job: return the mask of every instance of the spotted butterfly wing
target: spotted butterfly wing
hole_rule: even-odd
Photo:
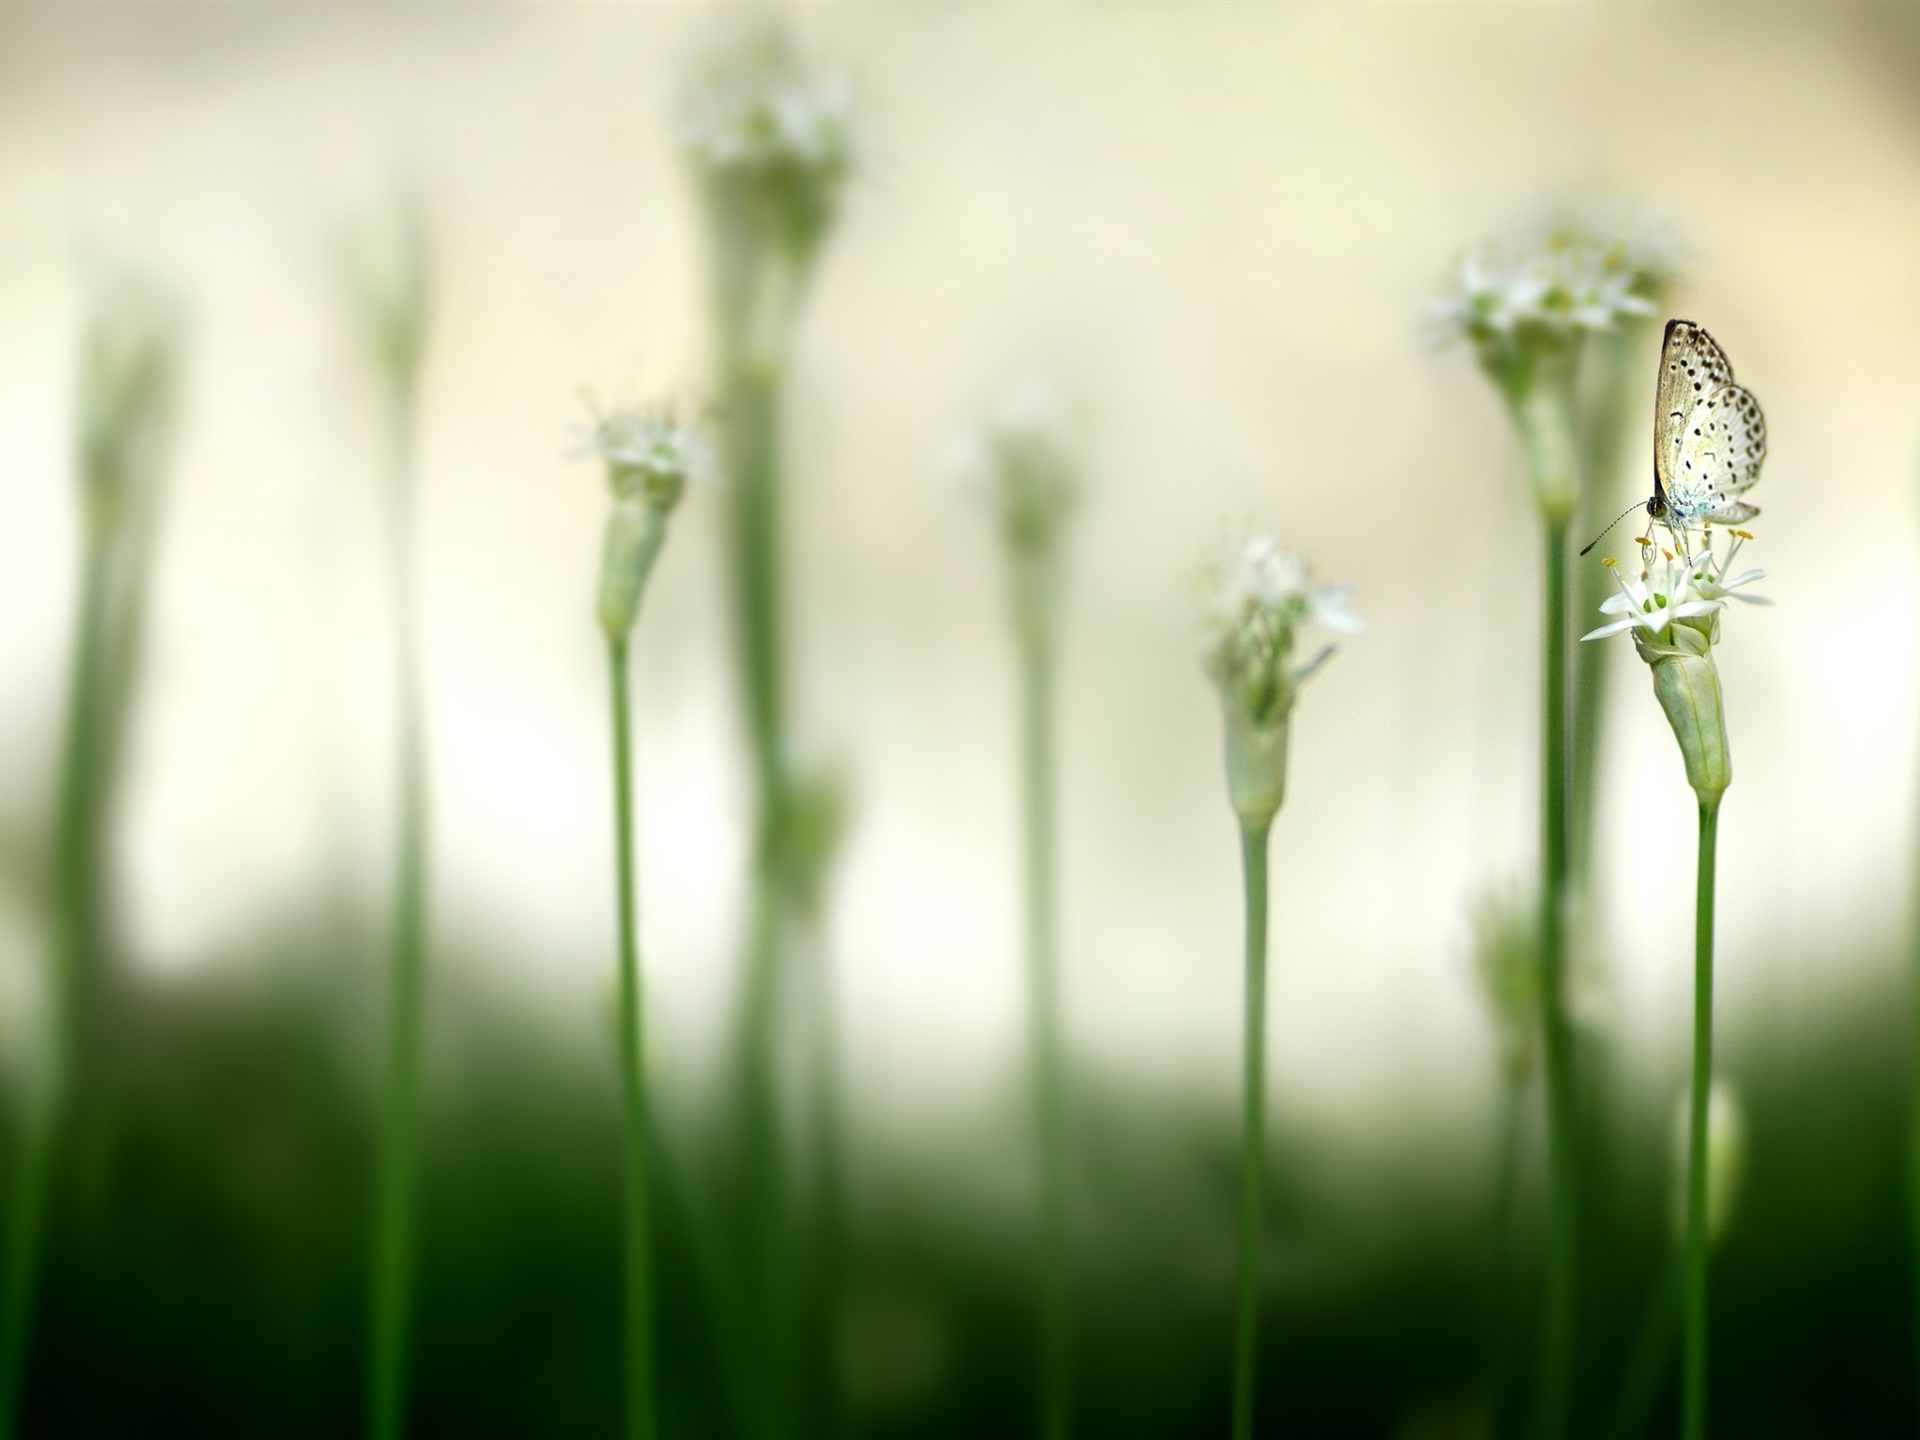
[[[1676,318],[1668,323],[1663,343],[1656,402],[1655,449],[1655,517],[1671,528],[1692,528],[1705,521],[1736,524],[1759,512],[1740,498],[1757,480],[1766,449],[1764,416],[1754,395],[1733,382],[1732,366],[1714,339],[1700,326]]]

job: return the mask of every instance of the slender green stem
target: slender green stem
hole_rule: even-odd
[[[1253,1435],[1254,1390],[1257,1365],[1257,1333],[1262,1192],[1265,1164],[1265,1011],[1269,824],[1242,826],[1243,872],[1246,910],[1243,1069],[1242,1183],[1238,1255],[1234,1369],[1233,1440],[1250,1440]]]
[[[372,1258],[370,1336],[370,1430],[376,1440],[395,1440],[405,1432],[407,1350],[411,1303],[421,1046],[427,954],[428,856],[426,775],[413,557],[412,396],[403,385],[393,397],[389,427],[392,511],[390,531],[398,706],[398,804],[388,1004],[387,1064],[381,1126]]]
[[[54,846],[54,962],[49,991],[50,1036],[38,1083],[26,1098],[18,1179],[6,1236],[6,1270],[0,1281],[0,1437],[9,1440],[16,1433],[26,1381],[37,1286],[43,1260],[44,1232],[63,1143],[70,1140],[76,1089],[96,1089],[94,1069],[103,1058],[99,1033],[105,981],[99,934],[99,865],[108,738],[104,666],[109,644],[112,550],[100,536],[91,536],[84,545]]]
[[[1670,1372],[1681,1329],[1684,1280],[1683,1257],[1676,1253],[1664,1259],[1609,1420],[1601,1433],[1602,1440],[1637,1440],[1646,1432],[1664,1381]]]
[[[840,1325],[846,1286],[847,1224],[844,1161],[845,1148],[837,1017],[832,973],[818,913],[805,916],[813,958],[815,1066],[812,1090],[817,1157],[814,1276],[815,1286],[816,1343],[811,1350],[823,1412],[821,1431],[830,1440],[846,1435],[848,1420],[839,1364]]]
[[[1544,528],[1546,556],[1543,611],[1541,988],[1547,1112],[1550,1208],[1545,1306],[1541,1344],[1538,1431],[1543,1440],[1557,1440],[1565,1434],[1571,1391],[1578,1257],[1578,1112],[1571,1036],[1566,1014],[1565,931],[1568,880],[1567,809],[1568,771],[1567,685],[1568,672],[1567,553],[1566,524],[1549,522]]]
[[[625,1169],[625,1276],[626,1332],[625,1365],[626,1432],[630,1440],[652,1440],[656,1433],[649,1226],[645,1068],[644,1005],[638,953],[631,742],[627,642],[623,639],[609,640],[613,740],[619,930],[620,1057]]]
[[[1509,1075],[1502,1077],[1499,1130],[1492,1213],[1494,1265],[1488,1356],[1490,1433],[1497,1438],[1509,1434],[1513,1423],[1511,1392],[1517,1345],[1518,1294],[1517,1287],[1519,1238],[1518,1207],[1521,1144],[1529,1085]]]
[[[1022,737],[1025,885],[1035,1140],[1040,1184],[1039,1326],[1042,1433],[1049,1440],[1065,1440],[1070,1419],[1070,1247],[1065,1164],[1066,1125],[1054,869],[1054,828],[1051,646],[1035,637],[1022,644]]]
[[[1687,1191],[1683,1423],[1683,1440],[1703,1440],[1707,1432],[1707,1349],[1708,1203],[1707,1184],[1708,1109],[1712,1066],[1712,1023],[1714,900],[1719,797],[1700,800],[1696,916],[1694,1024]]]
[[[744,1092],[748,1190],[757,1250],[759,1340],[763,1433],[775,1440],[793,1432],[794,1286],[787,1217],[788,1188],[773,1054],[781,1002],[786,824],[786,746],[782,632],[778,428],[784,366],[777,355],[758,354],[751,364],[739,356],[728,366],[724,420],[730,479],[729,539],[735,622],[758,797],[746,986],[738,1065]]]

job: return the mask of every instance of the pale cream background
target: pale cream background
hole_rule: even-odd
[[[1681,311],[1711,326],[1766,406],[1772,435],[1755,556],[1778,608],[1730,614],[1722,660],[1737,774],[1723,823],[1721,1008],[1736,1059],[1787,1043],[1832,996],[1896,978],[1861,966],[1904,920],[1915,787],[1915,492],[1920,483],[1920,116],[1900,76],[1920,44],[1892,7],[910,3],[799,6],[808,43],[855,73],[874,140],[810,309],[793,397],[790,547],[798,704],[815,745],[850,761],[859,801],[833,925],[851,1053],[874,1093],[975,1095],[1017,1057],[1021,1037],[1011,677],[990,540],[939,462],[953,435],[1010,381],[1041,373],[1075,397],[1089,436],[1091,493],[1077,541],[1062,716],[1064,928],[1073,1035],[1087,1058],[1149,1079],[1231,1085],[1239,1012],[1237,868],[1218,766],[1217,714],[1188,633],[1195,567],[1226,529],[1266,522],[1356,592],[1372,633],[1345,646],[1300,707],[1291,797],[1275,834],[1273,1087],[1329,1120],[1390,1104],[1409,1118],[1478,1102],[1489,1064],[1465,958],[1467,897],[1534,862],[1537,554],[1514,441],[1468,354],[1423,349],[1418,316],[1454,255],[1559,198],[1597,192],[1666,211],[1692,248]],[[440,314],[424,403],[425,550],[441,933],[504,952],[515,983],[583,1016],[610,963],[604,688],[589,599],[604,501],[593,466],[570,455],[583,386],[615,399],[701,392],[705,341],[698,236],[669,126],[674,79],[709,11],[668,5],[9,6],[0,40],[0,810],[23,825],[47,793],[73,584],[66,426],[86,254],[133,255],[174,278],[194,312],[193,372],[153,617],[152,671],[121,858],[139,952],[157,970],[187,971],[329,885],[377,898],[387,828],[387,691],[372,404],[336,282],[340,226],[401,176],[428,199]],[[701,1046],[724,1011],[746,816],[718,566],[717,495],[692,497],[649,599],[638,655],[645,926],[666,1061]],[[1627,1044],[1672,1067],[1687,1017],[1693,816],[1670,739],[1624,640],[1602,828],[1604,921]]]

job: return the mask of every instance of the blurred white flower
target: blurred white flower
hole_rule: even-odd
[[[1329,645],[1303,666],[1293,661],[1297,629],[1311,623],[1348,635],[1361,632],[1365,625],[1346,608],[1350,588],[1316,585],[1304,561],[1282,549],[1270,534],[1257,533],[1208,569],[1208,592],[1202,610],[1204,665],[1220,691],[1226,722],[1226,756],[1230,798],[1243,824],[1251,829],[1270,824],[1284,797],[1289,720],[1298,689],[1333,653]]]
[[[960,439],[953,448],[950,467],[995,518],[1007,543],[1017,550],[1044,550],[1053,546],[1080,493],[1080,465],[1067,409],[1056,392],[1036,382],[1026,382],[1008,393],[977,428]]]
[[[710,446],[694,427],[677,419],[669,409],[618,409],[596,416],[589,435],[588,447],[606,463],[609,482],[617,496],[669,507],[677,502],[687,483],[715,483],[718,469]]]
[[[810,73],[786,29],[759,22],[729,35],[704,55],[685,97],[683,140],[696,163],[717,174],[831,190],[856,166],[861,146],[851,87],[843,77],[820,78]]]

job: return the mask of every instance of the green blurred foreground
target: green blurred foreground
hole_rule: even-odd
[[[379,983],[377,930],[336,914],[261,940],[257,982],[130,992],[81,1195],[53,1218],[23,1435],[327,1436],[356,1433],[363,1415],[364,1283],[375,1056],[366,1038]],[[462,1437],[613,1434],[619,1422],[619,1157],[612,1035],[555,1035],[483,992],[441,984],[433,999],[420,1234],[413,1433]],[[1751,1163],[1738,1214],[1714,1265],[1713,1399],[1718,1433],[1747,1438],[1910,1434],[1912,1327],[1902,1215],[1903,1059],[1898,1007],[1880,1004],[1799,1041],[1783,1064],[1758,1040],[1726,1057],[1750,1117]],[[1262,1386],[1265,1434],[1462,1438],[1486,1433],[1494,1252],[1491,1136],[1366,1137],[1301,1131],[1280,1096],[1271,1139]],[[847,1284],[831,1347],[857,1435],[969,1437],[1027,1434],[1034,1422],[1024,1111],[1013,1093],[996,1112],[949,1117],[908,1154],[861,1145],[853,1096]],[[1079,1074],[1072,1138],[1078,1426],[1097,1437],[1215,1437],[1226,1425],[1237,1117],[1232,1105],[1143,1096],[1112,1077]],[[1649,1103],[1615,1093],[1597,1108],[1577,1413],[1583,1433],[1602,1434],[1663,1293],[1671,1091]],[[672,1148],[657,1219],[663,1434],[739,1434],[718,1339],[725,1318],[708,1286],[721,1227],[742,1206],[726,1134],[703,1121],[705,1101],[661,1085]],[[1670,1433],[1672,1367],[1652,1395],[1646,1435]],[[17,1107],[8,1113],[8,1179],[19,1142]]]

